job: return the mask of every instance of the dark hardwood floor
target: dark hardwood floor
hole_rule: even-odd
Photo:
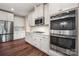
[[[25,43],[24,39],[18,39],[20,40],[11,41],[3,43],[0,43],[0,56],[46,56],[48,55],[43,52],[32,46],[26,42]]]

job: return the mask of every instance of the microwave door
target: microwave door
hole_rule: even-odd
[[[39,24],[39,20],[35,20],[35,23],[36,25]]]

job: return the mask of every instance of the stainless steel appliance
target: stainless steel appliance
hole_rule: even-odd
[[[14,32],[13,27],[14,29],[13,25],[13,21],[8,21],[0,20],[0,42],[4,42],[13,40],[13,30]]]
[[[35,20],[35,25],[43,25],[44,23],[44,17],[40,17],[36,19]]]
[[[65,12],[52,16],[51,17],[52,20],[50,22],[50,34],[51,36],[50,37],[51,49],[53,49],[62,53],[69,55],[76,55],[75,49],[76,45],[75,43],[76,41],[76,34],[75,21],[76,16],[75,15],[75,10],[72,10],[70,11]]]

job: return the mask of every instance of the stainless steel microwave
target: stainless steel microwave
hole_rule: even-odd
[[[44,17],[40,17],[36,19],[35,20],[35,25],[43,25],[44,23]]]

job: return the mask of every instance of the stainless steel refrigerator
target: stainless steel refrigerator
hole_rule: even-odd
[[[8,21],[0,20],[0,42],[4,42],[13,40],[13,21]]]

